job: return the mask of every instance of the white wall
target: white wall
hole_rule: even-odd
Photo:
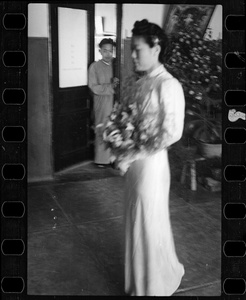
[[[169,5],[159,4],[123,4],[123,9],[122,30],[122,38],[124,39],[127,37],[131,37],[132,34],[131,31],[135,22],[135,21],[139,21],[143,19],[147,19],[149,22],[153,22],[163,28],[163,24],[165,13]]]
[[[49,21],[48,8],[48,4],[32,3],[33,4],[28,4],[28,37],[48,37],[49,35]]]
[[[95,3],[95,16],[99,16],[104,17],[104,31],[107,32],[112,32],[116,34],[116,15],[117,11],[116,8],[116,4],[108,4],[102,3],[104,4],[99,3]]]

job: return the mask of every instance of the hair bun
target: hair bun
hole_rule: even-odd
[[[136,21],[134,24],[134,30],[138,32],[146,32],[146,34],[149,30],[150,26],[150,24],[147,19],[144,19],[140,21]]]

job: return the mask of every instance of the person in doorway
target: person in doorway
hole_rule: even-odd
[[[118,161],[118,167],[124,171],[126,183],[125,190],[125,294],[132,296],[170,296],[178,289],[185,271],[176,254],[170,219],[169,206],[170,172],[168,157],[168,147],[179,140],[183,133],[185,102],[183,90],[179,81],[170,74],[164,66],[165,49],[167,45],[167,38],[164,32],[158,25],[150,23],[146,19],[135,22],[132,32],[132,57],[135,71],[146,73],[141,78],[137,77],[125,86],[121,101],[137,107],[137,116],[144,116],[148,121],[149,129],[161,115],[160,122],[161,126],[153,128],[161,131],[159,148],[152,151],[144,151],[139,146],[139,152],[131,155],[128,162]],[[128,168],[124,167],[129,163]]]
[[[93,94],[93,108],[94,112],[95,134],[95,155],[94,160],[95,164],[99,167],[104,167],[110,164],[110,150],[105,148],[102,137],[102,132],[107,118],[112,111],[115,91],[119,83],[119,79],[113,76],[113,48],[115,44],[113,40],[109,38],[104,38],[99,44],[99,50],[102,56],[102,59],[96,62],[93,62],[89,68],[89,82],[88,84],[90,89]]]

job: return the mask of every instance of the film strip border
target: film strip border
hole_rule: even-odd
[[[246,104],[245,81],[245,19],[243,2],[238,1],[237,6],[232,2],[225,1],[223,7],[224,11],[223,46],[224,61],[223,80],[224,91],[223,116],[223,131],[224,135],[222,155],[224,170],[224,177],[222,183],[222,203],[223,207],[222,224],[222,245],[223,249],[222,258],[222,289],[226,295],[233,295],[233,298],[242,299],[245,297],[246,289],[246,261],[245,257],[246,251],[246,169],[246,151],[245,110]]]
[[[1,259],[2,263],[1,272],[1,293],[2,299],[16,299],[17,295],[22,295],[26,294],[27,262],[27,251],[26,247],[27,239],[27,215],[26,211],[27,205],[26,185],[27,151],[27,140],[26,136],[27,128],[27,103],[26,99],[27,89],[27,4],[23,2],[7,1],[1,3],[1,65],[0,83],[1,87],[1,152],[2,150],[1,161]]]
[[[27,142],[26,138],[27,126],[27,103],[26,99],[27,89],[27,3],[21,2],[7,1],[1,3],[1,31],[2,35],[1,50],[1,108],[2,113],[1,122],[2,157],[1,166],[1,179],[2,183],[1,194],[1,255],[2,259],[1,288],[3,299],[17,299],[11,296],[19,295],[18,299],[25,299],[27,294],[27,256],[26,252],[27,238],[27,193],[26,189],[27,179]],[[246,286],[245,254],[246,250],[246,203],[246,167],[245,163],[246,153],[245,109],[246,105],[245,88],[245,45],[244,28],[245,20],[243,1],[234,2],[230,0],[223,3],[224,15],[223,42],[224,62],[224,102],[223,129],[224,135],[223,150],[224,179],[222,183],[222,203],[223,207],[222,228],[222,294],[230,296],[236,295],[239,300],[245,294]]]

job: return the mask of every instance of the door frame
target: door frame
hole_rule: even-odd
[[[88,52],[87,71],[89,66],[94,60],[94,28],[95,4],[86,4],[80,3],[76,4],[62,3],[58,3],[52,4],[52,2],[49,6],[50,20],[50,49],[51,59],[50,63],[51,73],[51,95],[52,123],[52,146],[53,167],[54,173],[55,173],[63,169],[60,165],[59,149],[56,140],[55,132],[57,132],[57,121],[59,116],[57,114],[58,109],[57,106],[58,104],[56,100],[60,90],[59,85],[59,77],[58,66],[59,60],[58,37],[58,7],[71,8],[78,9],[82,9],[87,11],[88,24]],[[94,156],[93,155],[93,147],[91,143],[88,143],[88,148],[87,159],[91,159],[90,155]],[[80,87],[74,87],[62,88],[63,92],[68,92],[73,89],[75,91],[81,89],[81,85]],[[91,110],[92,106],[92,96],[87,101],[87,108]],[[87,131],[89,141],[91,137],[90,128],[91,126],[89,125]],[[83,87],[84,91],[90,95],[88,85]],[[86,157],[80,161],[86,160]],[[58,74],[54,74],[55,71]]]

